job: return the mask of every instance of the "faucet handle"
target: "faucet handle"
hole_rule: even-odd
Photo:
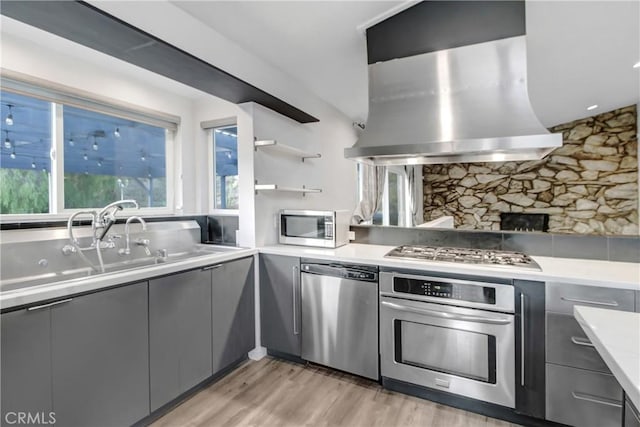
[[[150,243],[150,239],[138,238],[134,241],[136,245],[141,246],[147,247]]]
[[[148,246],[149,246],[150,242],[149,239],[139,238],[138,238],[133,242],[138,246],[143,246],[145,252],[147,256],[151,256],[151,252]]]

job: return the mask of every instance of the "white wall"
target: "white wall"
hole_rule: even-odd
[[[208,214],[210,191],[208,171],[208,146],[211,142],[206,131],[200,129],[200,122],[233,117],[237,120],[239,136],[240,210],[239,245],[248,247],[275,243],[277,238],[274,222],[277,211],[283,208],[328,209],[354,209],[356,201],[356,183],[355,162],[344,159],[343,149],[354,144],[356,136],[349,119],[329,105],[297,86],[279,71],[270,68],[247,54],[240,54],[252,74],[264,76],[274,73],[275,77],[262,77],[267,81],[273,79],[282,83],[279,87],[309,105],[320,122],[302,125],[257,104],[236,105],[204,93],[148,71],[3,16],[0,20],[2,28],[0,67],[143,107],[179,116],[182,121],[176,137],[176,146],[172,156],[177,165],[175,182],[177,214]],[[275,139],[286,144],[322,154],[322,159],[311,159],[303,163],[298,159],[253,151],[253,139]],[[254,178],[262,183],[323,188],[321,194],[253,194]],[[229,44],[225,49],[232,49],[235,45]],[[137,10],[134,2],[130,10]],[[176,9],[168,3],[169,10]]]
[[[257,139],[274,139],[281,143],[314,153],[320,153],[322,157],[318,159],[308,159],[302,162],[300,158],[262,150],[255,152],[255,179],[261,184],[278,184],[283,186],[317,188],[322,189],[321,193],[302,194],[285,192],[261,192],[255,196],[256,221],[256,245],[260,246],[277,243],[277,214],[280,209],[307,209],[330,210],[347,209],[353,211],[356,203],[357,180],[355,163],[344,158],[343,149],[354,145],[356,134],[349,121],[339,116],[332,116],[329,111],[325,111],[326,116],[321,118],[319,123],[301,125],[256,104],[254,111],[254,132]]]

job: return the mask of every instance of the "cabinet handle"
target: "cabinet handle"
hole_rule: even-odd
[[[572,302],[586,304],[597,305],[613,307],[617,307],[619,304],[615,301],[599,301],[587,300],[576,298],[566,297],[562,296],[561,299],[568,302]]]
[[[73,300],[73,298],[69,298],[69,299],[62,300],[40,305],[27,308],[27,311],[34,311],[54,306],[69,302]]]
[[[591,395],[574,391],[573,390],[572,395],[575,399],[580,400],[587,401],[593,403],[609,406],[620,408],[622,408],[622,402],[611,399],[604,398]]]
[[[574,344],[582,346],[590,347],[594,347],[594,344],[593,344],[587,339],[579,337],[572,336],[571,338],[571,342]]]
[[[215,265],[209,266],[202,268],[202,271],[213,270],[213,269],[217,269],[223,266],[223,264],[219,264]]]
[[[297,285],[299,274],[298,275],[299,269],[298,265],[292,268],[292,279],[293,293],[292,291],[293,299],[293,331],[294,335],[298,335],[299,333],[297,318],[297,290],[298,286]]]
[[[521,386],[524,387],[525,385],[525,297],[524,293],[520,293],[520,309],[521,343]]]

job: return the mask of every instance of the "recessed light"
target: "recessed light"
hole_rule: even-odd
[[[633,68],[640,68],[640,61],[639,61],[633,65]]]
[[[593,110],[598,108],[598,105],[596,104],[594,104],[587,107],[588,112],[589,111]]]

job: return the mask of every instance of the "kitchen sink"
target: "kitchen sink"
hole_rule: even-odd
[[[100,276],[125,271],[142,269],[164,264],[168,264],[195,259],[202,257],[233,252],[243,249],[236,247],[197,244],[188,250],[179,252],[170,252],[170,250],[159,250],[147,257],[140,258],[128,259],[104,265],[104,272],[100,272],[88,267],[78,268],[74,269],[20,277],[4,280],[0,284],[0,292],[6,292],[44,285],[54,285],[60,282],[65,282],[70,280]],[[215,262],[214,258],[211,262]]]

